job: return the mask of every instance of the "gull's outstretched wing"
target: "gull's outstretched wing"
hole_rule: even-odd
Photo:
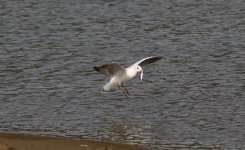
[[[133,66],[141,66],[141,67],[148,64],[152,63],[158,60],[162,59],[162,57],[158,56],[152,56],[144,58],[143,59],[139,61],[132,65]]]
[[[114,75],[120,74],[125,72],[125,68],[120,65],[116,63],[112,63],[110,64],[106,64],[101,66],[97,66],[93,67],[96,71],[105,75],[109,77],[116,76]]]

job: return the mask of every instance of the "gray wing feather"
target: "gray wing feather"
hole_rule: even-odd
[[[121,73],[125,72],[125,69],[120,65],[116,63],[112,63],[110,64],[106,64],[101,66],[97,66],[93,67],[96,71],[110,77],[114,76]]]

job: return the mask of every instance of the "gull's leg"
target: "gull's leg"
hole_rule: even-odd
[[[121,87],[126,91],[127,95],[130,95],[127,89],[123,86]]]
[[[123,91],[124,94],[128,97],[130,95],[128,91],[123,85],[122,83],[120,86],[119,84],[119,89]]]
[[[124,95],[128,97],[129,96],[127,91],[121,86],[119,86],[119,89],[122,90]]]

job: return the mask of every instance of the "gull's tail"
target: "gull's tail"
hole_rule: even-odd
[[[97,71],[98,73],[99,71],[99,67],[95,66],[92,68]]]

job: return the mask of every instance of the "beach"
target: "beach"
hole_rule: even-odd
[[[146,148],[141,147],[137,145],[130,145],[100,141],[79,140],[70,138],[58,137],[53,137],[41,136],[22,134],[4,133],[0,133],[0,150],[72,150],[124,150],[146,150]]]

